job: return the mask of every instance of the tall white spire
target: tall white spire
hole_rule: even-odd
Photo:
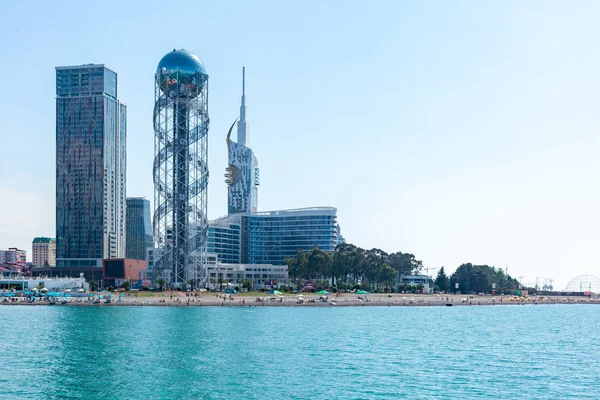
[[[247,144],[247,127],[246,118],[245,95],[245,65],[242,70],[242,91],[240,111],[240,116],[237,127],[238,129],[237,134],[238,144],[246,146]]]

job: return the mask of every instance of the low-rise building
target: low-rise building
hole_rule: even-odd
[[[15,264],[22,269],[26,268],[26,251],[14,247],[7,250],[0,250],[0,264]]]
[[[83,276],[75,278],[60,278],[38,277],[20,277],[1,275],[0,273],[0,290],[14,289],[19,290],[23,290],[32,289],[41,286],[46,288],[51,291],[63,291],[67,289],[76,290],[80,289],[89,290],[89,285]]]
[[[237,264],[217,263],[207,265],[209,284],[211,288],[219,287],[225,281],[234,286],[242,286],[246,280],[252,281],[254,289],[276,287],[280,286],[285,284],[287,279],[287,266],[283,265],[261,264]]]
[[[105,259],[103,262],[102,274],[104,287],[113,286],[121,286],[125,280],[137,283],[138,280],[142,280],[143,274],[147,269],[147,264],[145,260],[127,259]]]

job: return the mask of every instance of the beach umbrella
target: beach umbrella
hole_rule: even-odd
[[[67,289],[63,292],[68,293],[69,293],[73,290],[70,289]]]
[[[295,297],[301,297],[305,296],[301,293],[302,294],[299,294]]]
[[[45,293],[49,291],[48,290],[47,288],[43,288],[41,289],[40,290],[40,291]]]
[[[272,290],[267,293],[270,294],[282,295],[283,293],[279,291],[275,290]]]
[[[108,297],[112,298],[113,296],[114,298],[114,294],[111,293],[111,295],[110,293]]]
[[[358,294],[368,294],[371,293],[364,290],[359,290],[355,293]]]
[[[125,294],[121,293],[119,296],[119,298],[124,298],[125,296]]]
[[[101,295],[98,295],[99,300],[100,299],[101,299],[105,298]]]
[[[93,293],[89,293],[88,296],[90,297],[94,297],[94,294]]]
[[[322,290],[315,293],[317,294],[326,295],[330,294],[331,293],[326,290]]]
[[[84,293],[85,291],[86,290],[82,288],[77,291],[80,293]]]

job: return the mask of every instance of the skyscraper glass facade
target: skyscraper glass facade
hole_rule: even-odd
[[[231,141],[229,145],[229,166],[231,177],[229,178],[231,182],[228,188],[228,213],[231,214],[247,212],[256,212],[258,204],[258,193],[259,175],[258,162],[252,150],[248,147]]]
[[[216,254],[219,260],[223,263],[237,264],[241,262],[241,220],[240,216],[232,216],[222,218],[209,222],[208,238],[207,247],[207,252]]]
[[[333,252],[338,242],[337,210],[332,207],[317,207],[300,209],[252,213],[240,213],[209,222],[208,245],[208,252],[217,254],[218,258],[222,263],[240,264],[264,264],[283,265],[287,257],[294,257],[298,249],[309,251],[315,246],[327,252]]]
[[[127,198],[126,203],[126,258],[140,260],[145,260],[147,256],[147,248],[154,248],[152,228],[150,213],[150,201],[143,198]]]
[[[247,238],[247,262],[253,264],[273,264],[278,265],[285,264],[285,258],[295,256],[298,249],[308,251],[314,246],[328,252],[333,252],[337,243],[337,232],[336,228],[337,210],[332,207],[316,207],[303,209],[252,213],[243,218],[243,229]]]
[[[88,65],[56,68],[56,219],[57,267],[70,265],[68,259],[77,259],[77,266],[98,265],[97,260],[104,258],[121,258],[125,256],[125,196],[126,174],[126,107],[117,100],[117,74],[103,65]]]
[[[230,140],[231,130],[229,132],[226,140],[228,148],[228,166],[226,169],[226,182],[228,186],[228,214],[230,215],[238,213],[257,212],[258,208],[258,200],[259,172],[258,161],[252,150],[247,144],[247,128],[245,98],[245,67],[243,70],[243,80],[239,122],[237,122],[237,142]]]

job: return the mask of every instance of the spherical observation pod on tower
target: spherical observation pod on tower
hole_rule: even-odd
[[[184,49],[178,50],[174,49],[173,51],[165,55],[159,62],[155,76],[158,84],[163,93],[171,97],[196,97],[205,86],[208,79],[206,69],[199,57],[192,53]]]
[[[153,171],[154,195],[153,232],[159,256],[155,261],[152,277],[155,284],[159,278],[168,286],[175,288],[190,286],[200,287],[206,279],[206,247],[208,227],[207,212],[208,154],[208,75],[202,61],[194,54],[183,49],[170,51],[159,62],[155,77],[155,100],[153,120],[155,139]]]

